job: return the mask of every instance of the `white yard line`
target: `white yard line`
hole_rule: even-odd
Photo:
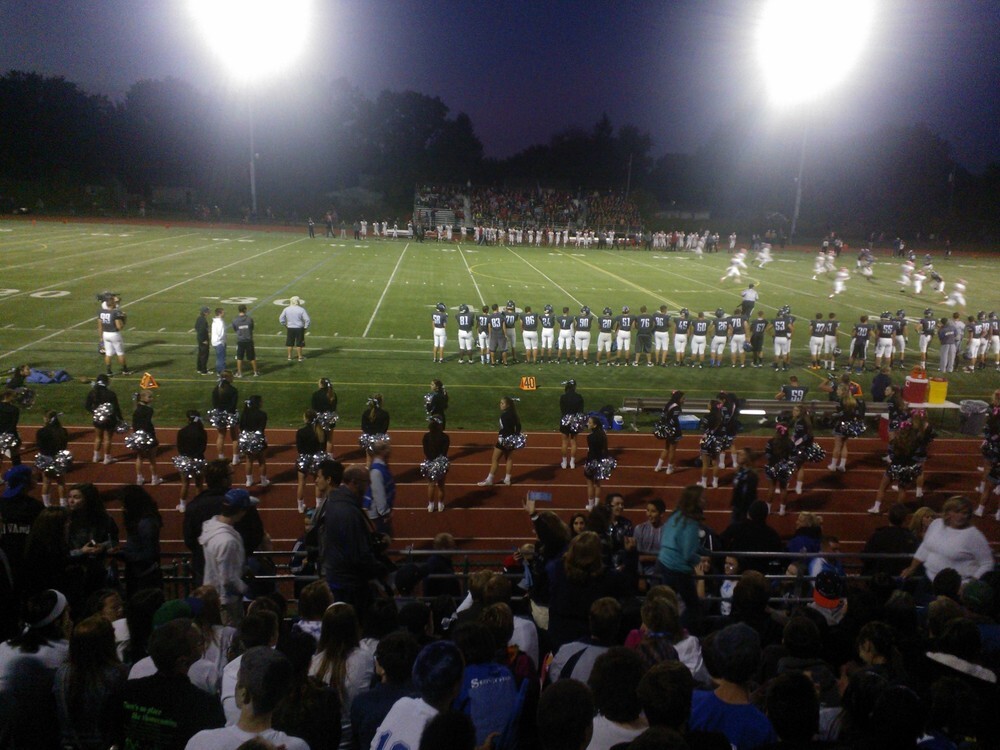
[[[301,238],[275,247],[252,256],[242,257],[233,262],[195,276],[183,280],[159,290],[151,293],[122,305],[123,308],[139,303],[194,281],[227,269],[231,267],[244,264],[248,261],[255,259],[300,242],[307,238]],[[4,359],[74,329],[87,324],[93,324],[97,321],[94,315],[89,317],[70,326],[58,330],[48,335],[24,345],[0,354],[0,359]]]
[[[480,305],[486,305],[485,299],[476,280],[460,243],[459,242],[458,249],[460,254],[466,267],[480,300]]]
[[[114,253],[129,248],[133,248],[153,242],[162,242],[165,238],[162,237],[110,247],[103,247],[76,253],[71,256],[74,261],[93,255]],[[48,258],[12,265],[6,266],[4,270],[10,270],[40,265],[51,266],[54,261],[59,261],[62,257]],[[193,232],[172,237],[169,239],[180,239],[198,234]],[[39,252],[55,252],[54,248],[47,247]],[[79,236],[65,239],[65,242],[79,240]],[[97,238],[90,237],[86,239],[106,240],[110,238]]]
[[[410,243],[408,241],[402,251],[399,258],[375,307],[371,317],[362,335],[362,339],[366,337],[377,315],[381,305],[392,283]]]
[[[578,305],[582,305],[583,303],[562,286],[508,246],[504,245],[505,248],[512,254],[527,265],[539,275],[565,294]]]

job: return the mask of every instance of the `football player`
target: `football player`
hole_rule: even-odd
[[[443,363],[444,359],[444,349],[447,341],[446,332],[446,323],[448,318],[447,307],[443,302],[439,302],[432,314],[433,334],[433,357],[432,361],[436,363]]]

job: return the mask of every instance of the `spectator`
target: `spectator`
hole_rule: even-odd
[[[204,646],[201,661],[209,673],[208,681],[213,687],[212,692],[217,694],[220,690],[223,673],[229,659],[229,655],[237,635],[237,628],[223,624],[220,596],[214,587],[206,585],[195,589],[187,599],[188,603],[192,606],[193,620],[202,632]]]
[[[40,592],[57,586],[77,591],[82,583],[79,569],[75,568],[71,570],[68,565],[69,561],[68,547],[66,539],[66,509],[59,507],[49,507],[43,509],[33,523],[24,549],[24,564],[22,569],[21,578],[24,594],[29,597]]]
[[[243,616],[243,596],[248,587],[244,580],[247,558],[241,537],[234,527],[259,500],[243,489],[230,489],[224,497],[220,513],[204,523],[199,541],[202,546],[205,562],[204,581],[218,590],[221,604],[224,608],[227,624],[238,625]]]
[[[275,709],[272,719],[272,726],[286,733],[304,739],[311,750],[337,750],[341,740],[341,707],[337,691],[308,675],[312,655],[300,649],[287,654],[294,669],[292,683]],[[252,610],[246,621],[259,612]],[[268,610],[267,615],[274,615]]]
[[[595,709],[593,696],[589,688],[576,680],[563,680],[547,688],[542,694],[538,704],[537,721],[539,740],[542,750],[583,750],[588,746],[593,735],[593,724]]]
[[[448,710],[438,714],[428,722],[424,729],[420,742],[420,750],[474,750],[476,746],[475,728],[470,718],[463,713],[453,710]]]
[[[686,618],[697,618],[699,604],[694,577],[695,568],[701,560],[700,524],[704,517],[705,500],[704,489],[699,486],[689,486],[683,490],[676,509],[664,526],[661,536],[661,547],[657,564],[657,574],[661,582],[672,587],[680,596],[686,607]]]
[[[800,672],[790,672],[780,675],[767,685],[765,703],[765,713],[781,743],[779,747],[788,749],[813,747],[812,741],[819,728],[819,703],[808,675]]]
[[[351,720],[356,748],[363,750],[370,747],[376,731],[398,699],[405,697],[413,697],[417,694],[412,681],[412,671],[419,649],[416,639],[408,632],[397,632],[388,635],[380,640],[375,651],[375,673],[380,681],[372,689],[359,694],[352,703]]]
[[[160,532],[163,524],[156,502],[142,487],[131,485],[119,489],[119,498],[123,507],[123,518],[126,534],[126,540],[121,552],[125,562],[125,581],[127,599],[143,588],[162,588],[162,578],[160,568]]]
[[[944,517],[931,523],[911,563],[900,574],[905,578],[911,576],[919,566],[923,565],[928,578],[933,579],[945,566],[956,569],[964,581],[980,577],[994,568],[992,551],[984,535],[972,523],[973,503],[963,496],[952,496],[944,505],[942,510]]]
[[[608,750],[616,744],[633,740],[648,727],[647,719],[642,715],[641,707],[636,688],[645,670],[642,658],[633,651],[622,647],[614,647],[598,658],[587,682],[593,694],[597,714],[593,721],[593,733],[587,750]]]
[[[243,653],[258,646],[273,648],[277,645],[279,637],[279,617],[273,612],[263,608],[256,608],[251,610],[239,625],[237,644],[241,653],[228,662],[223,671],[220,698],[227,724],[235,724],[240,714],[240,709],[236,702],[236,685]],[[306,654],[311,661],[312,651]]]
[[[862,551],[866,554],[914,554],[918,545],[917,539],[911,530],[904,525],[909,512],[904,504],[898,503],[890,508],[887,514],[889,525],[876,529],[868,539]],[[908,563],[906,559],[890,559],[886,560],[866,559],[863,563],[862,575],[873,575],[881,571],[891,576],[898,576]]]
[[[548,668],[548,680],[554,683],[562,679],[573,679],[583,682],[587,681],[597,658],[619,642],[619,632],[622,616],[621,604],[614,597],[604,597],[597,600],[591,605],[588,617],[589,637],[565,644],[557,650]]]
[[[755,501],[749,508],[746,521],[732,525],[723,532],[721,540],[724,549],[728,552],[783,552],[783,545],[777,532],[766,523],[769,513],[768,504],[762,501]],[[748,557],[738,556],[741,569],[745,571],[752,570],[768,574],[776,564],[775,559],[763,557]]]
[[[654,498],[647,503],[646,507],[647,521],[635,526],[633,535],[635,539],[641,572],[643,576],[653,576],[655,572],[655,565],[660,550],[661,536],[666,508],[662,499]]]
[[[123,662],[129,665],[133,664],[148,656],[148,641],[153,629],[153,617],[166,600],[162,589],[144,589],[128,599],[125,605],[125,626],[122,632],[116,632],[117,649]]]
[[[4,488],[0,498],[0,522],[4,531],[0,536],[0,549],[10,566],[16,594],[21,598],[21,571],[25,548],[32,525],[43,509],[43,504],[29,495],[33,480],[30,466],[22,464],[9,469],[3,474]],[[10,620],[15,620],[17,607],[4,607]],[[7,622],[4,629],[11,631],[0,635],[12,635],[15,622]]]
[[[362,508],[362,499],[369,482],[369,471],[364,466],[352,465],[344,470],[342,482],[324,504],[324,548],[322,566],[323,574],[338,601],[354,604],[358,611],[364,613],[370,600],[369,582],[382,572],[383,568],[376,558],[366,517]]]
[[[119,527],[107,511],[96,487],[88,482],[71,486],[67,496],[69,510],[68,527],[68,543],[71,562],[79,567],[82,578],[81,590],[77,593],[80,602],[85,601],[90,594],[106,586],[111,574],[109,570],[109,553],[119,546]]]

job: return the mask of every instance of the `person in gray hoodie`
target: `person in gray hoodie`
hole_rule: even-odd
[[[199,540],[203,549],[205,562],[204,584],[217,588],[229,625],[237,626],[242,619],[243,612],[242,599],[248,585],[243,581],[246,565],[246,556],[242,538],[234,527],[259,500],[243,489],[230,489],[225,495],[220,513],[204,522]]]

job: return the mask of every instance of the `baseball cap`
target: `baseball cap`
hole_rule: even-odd
[[[842,577],[834,572],[828,570],[822,572],[816,577],[813,595],[814,603],[818,606],[827,609],[834,609],[839,606],[844,593],[844,582]]]
[[[206,306],[202,306],[200,310],[201,314],[204,314],[210,312],[210,308]]]
[[[176,599],[167,601],[157,609],[153,616],[152,624],[154,629],[162,626],[173,620],[192,617],[192,609],[190,605],[187,601],[180,599]]]
[[[21,493],[22,489],[28,486],[30,482],[32,472],[30,467],[24,464],[20,464],[9,469],[3,476],[6,486],[1,496],[4,499],[12,498]]]
[[[242,509],[248,509],[259,504],[259,499],[250,495],[248,491],[244,489],[231,489],[225,494],[223,503],[231,508]]]

